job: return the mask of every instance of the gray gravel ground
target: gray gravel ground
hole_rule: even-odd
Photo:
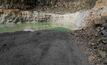
[[[0,65],[91,65],[88,62],[86,54],[83,53],[76,44],[75,42],[74,44],[74,40],[71,33],[70,35],[70,32],[60,32],[45,30],[43,31],[27,32],[22,32],[6,33],[1,33],[0,36]]]

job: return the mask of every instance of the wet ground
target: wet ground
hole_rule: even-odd
[[[4,33],[0,34],[0,65],[92,65],[88,63],[88,56],[80,49],[79,45],[82,45],[80,44],[84,42],[87,40],[85,40],[82,42],[81,43],[79,39],[75,39],[75,34],[68,32],[61,32],[49,30],[45,30],[43,31],[27,32],[20,32],[8,33]],[[83,45],[81,46],[85,48]],[[79,41],[80,43],[78,46]]]

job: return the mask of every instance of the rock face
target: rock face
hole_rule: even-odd
[[[21,10],[21,9],[16,7],[16,8],[11,9],[7,8],[6,9],[4,5],[0,10],[0,21],[1,19],[0,23],[4,24],[11,23],[24,23],[31,22],[29,23],[34,22],[32,23],[41,22],[51,22],[51,23],[56,25],[60,27],[61,26],[68,28],[73,28],[75,30],[80,29],[87,26],[87,25],[91,25],[99,22],[97,21],[101,19],[101,18],[106,16],[107,10],[107,6],[106,2],[107,2],[106,0],[100,0],[102,1],[98,0],[97,3],[95,0],[94,1],[94,2],[90,0],[82,0],[80,1],[81,0],[77,1],[79,0],[72,1],[74,0],[70,1],[60,0],[56,1],[56,3],[63,3],[61,4],[66,3],[64,4],[70,3],[74,4],[75,2],[75,6],[76,7],[72,8],[71,4],[70,6],[71,6],[70,8],[76,11],[78,11],[79,12],[72,13],[68,13],[60,14],[61,13],[63,13],[59,10],[61,12],[59,14],[58,12],[57,10],[57,13],[55,9],[54,11],[54,6],[52,10],[55,12],[53,13],[52,11],[51,13],[49,12],[48,11],[51,10],[51,7],[45,6],[47,7],[42,7],[42,9],[44,8],[48,8],[50,9],[46,9],[47,11],[48,12],[44,11],[43,11],[40,9],[42,5],[46,5],[46,2],[49,3],[50,3],[51,0],[50,1],[46,0],[48,1],[43,0],[45,1],[39,0],[41,1],[36,0],[38,1],[35,1],[35,3],[38,2],[40,3],[36,4],[34,8],[36,8],[36,11],[35,9],[31,10],[25,9],[26,10]],[[76,8],[80,8],[76,6],[78,5],[79,7],[81,3],[82,6],[84,2],[85,3],[87,4],[86,2],[88,2],[88,5],[91,2],[95,3],[96,2],[96,5],[92,8],[88,10],[84,11],[79,11],[77,9],[73,9]],[[6,4],[10,3],[9,7],[11,4],[15,4],[13,3],[17,2],[17,3],[16,6],[19,3],[24,3],[29,2],[24,0],[22,1],[17,1],[19,2],[15,1],[16,2],[8,1]],[[63,8],[65,5],[63,6],[58,6],[58,9],[59,9]],[[27,5],[31,6],[28,4],[23,4],[22,8],[23,6],[27,6]],[[2,4],[6,2],[1,1],[2,3]],[[34,2],[31,0],[32,1],[28,3]],[[69,12],[71,11],[73,10],[69,10]],[[65,8],[63,11],[66,10]],[[87,6],[85,7],[88,7],[89,5]],[[39,5],[39,10],[38,8]],[[43,4],[44,2],[45,4]],[[27,7],[23,7],[25,8]],[[67,9],[69,9],[68,7]],[[53,3],[53,0],[52,1]],[[91,4],[92,5],[91,3],[90,6]]]
[[[3,1],[5,0],[0,0],[1,9],[2,8],[10,8],[8,9],[12,8],[25,9],[23,10],[28,9],[37,8],[35,7],[39,8],[37,7],[42,7],[42,10],[44,6],[44,8],[48,7],[46,8],[52,8],[50,7],[54,8],[57,7],[55,8],[59,7],[57,8],[62,7],[65,9],[69,8],[67,9],[71,8],[73,11],[74,8],[90,8],[94,6],[96,0],[92,1],[94,0],[7,0]],[[81,9],[77,9],[79,10]]]

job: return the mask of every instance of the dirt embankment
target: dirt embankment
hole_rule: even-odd
[[[90,39],[91,43],[89,43],[89,47],[91,52],[92,52],[90,57],[88,58],[92,60],[89,61],[96,63],[94,64],[106,65],[107,63],[107,49],[106,51],[107,47],[107,20],[105,20],[105,23],[100,24],[96,24],[93,29],[95,32],[91,37],[90,35],[91,39],[91,41]],[[93,33],[93,32],[92,31],[92,33]],[[91,33],[90,32],[90,34],[91,34]]]
[[[74,32],[75,35],[73,36],[76,38],[74,38],[78,44],[79,47],[84,51],[85,51],[85,53],[89,55],[88,58],[89,62],[96,65],[107,65],[107,17],[104,17],[101,22],[101,20],[100,19],[100,23],[94,24],[91,26],[84,29],[80,30]]]

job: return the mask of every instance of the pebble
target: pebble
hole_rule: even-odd
[[[105,23],[102,25],[106,30],[107,28],[107,23]]]
[[[33,32],[35,31],[32,29],[24,29],[24,31],[28,31]]]
[[[104,65],[107,65],[107,57],[104,61]]]
[[[100,32],[102,33],[104,37],[107,37],[107,31],[104,30]]]
[[[98,50],[98,51],[102,58],[105,58],[106,56],[106,52],[101,50]]]

